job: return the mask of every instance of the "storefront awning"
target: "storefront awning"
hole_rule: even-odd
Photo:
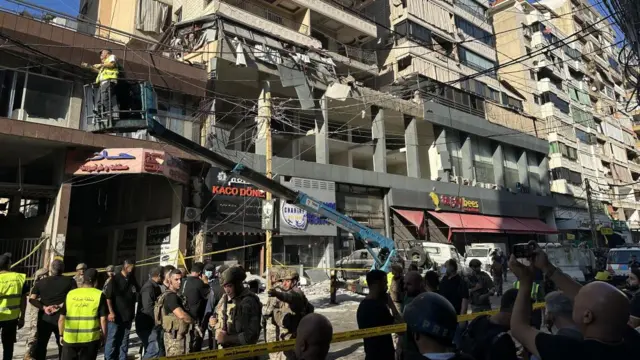
[[[446,224],[449,228],[449,239],[453,232],[499,233],[532,234],[556,234],[558,231],[537,219],[487,216],[482,215],[458,213],[449,213],[429,211],[429,214]]]
[[[424,219],[425,215],[423,210],[408,210],[392,208],[396,213],[401,216],[410,223],[415,226],[420,234],[424,233]]]

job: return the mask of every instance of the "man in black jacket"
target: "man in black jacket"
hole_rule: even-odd
[[[144,351],[143,359],[149,359],[163,357],[165,353],[163,343],[162,327],[155,325],[154,316],[154,309],[155,303],[161,294],[161,290],[160,285],[163,281],[163,266],[157,266],[152,268],[149,275],[149,279],[142,287],[140,291],[140,298],[138,303],[138,307],[135,320],[136,330],[141,341]]]
[[[212,350],[217,348],[214,334],[208,327],[209,319],[211,316],[215,316],[215,310],[217,305],[224,294],[224,291],[220,282],[219,275],[229,267],[225,265],[221,265],[216,268],[213,263],[207,263],[204,268],[204,274],[208,279],[208,283],[210,290],[207,301],[204,315],[202,323],[202,328],[207,330],[209,337],[209,349]]]

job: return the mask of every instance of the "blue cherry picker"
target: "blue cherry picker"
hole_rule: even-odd
[[[85,85],[85,111],[88,130],[94,132],[123,133],[147,129],[149,135],[161,141],[195,155],[211,164],[244,180],[280,199],[307,211],[322,217],[344,230],[352,233],[355,238],[363,243],[366,249],[375,260],[371,268],[389,272],[391,263],[397,261],[414,260],[420,266],[425,262],[426,256],[421,247],[413,247],[402,254],[398,254],[395,241],[343,214],[302,192],[293,190],[240,163],[236,163],[221,155],[198,144],[168,129],[158,121],[156,95],[150,83],[142,81],[132,81],[119,85],[130,88],[125,90],[127,106],[117,99],[103,99],[109,101],[98,108],[95,101],[96,85]],[[118,112],[106,110],[112,108],[111,103],[116,101],[120,104]]]

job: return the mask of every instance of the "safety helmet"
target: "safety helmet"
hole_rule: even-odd
[[[426,292],[419,295],[412,301],[407,306],[404,311],[403,316],[409,330],[415,333],[430,336],[447,342],[448,343],[452,342],[457,326],[457,314],[452,304],[445,297],[433,292]]]
[[[226,285],[232,283],[239,283],[243,282],[246,278],[246,274],[244,270],[237,266],[233,266],[226,270],[222,273],[221,278],[222,285]]]
[[[284,271],[281,277],[282,280],[298,280],[299,278],[299,274],[296,270],[292,269],[290,269]]]

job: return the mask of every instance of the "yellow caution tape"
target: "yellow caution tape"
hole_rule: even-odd
[[[26,255],[26,256],[19,260],[13,263],[10,268],[12,268],[16,266],[28,258],[36,252],[40,247],[48,238],[49,237],[45,237],[32,249],[33,250]]]
[[[201,256],[205,256],[223,253],[237,250],[249,247],[266,244],[264,243],[266,242],[258,242],[260,243],[255,243],[226,249],[205,253],[199,255],[195,255],[186,257],[183,258],[186,259],[190,259],[195,258]]]
[[[338,271],[364,272],[368,272],[372,269],[366,268],[342,268],[320,267],[303,267],[303,269],[323,270]],[[281,263],[276,260],[273,260],[279,264],[280,265],[274,266],[271,267],[284,267],[300,269],[300,266],[294,265],[285,265]]]
[[[163,358],[160,358],[164,360],[170,359],[193,360],[197,360],[204,359],[208,360],[221,359],[241,359],[265,355],[271,353],[293,350],[295,345],[295,340],[287,340],[285,341],[273,342],[250,345],[195,353],[186,355]],[[331,343],[336,343],[396,333],[402,333],[406,332],[406,324],[403,323],[373,328],[334,333]],[[458,322],[465,322],[482,315],[491,315],[497,313],[498,310],[481,312],[458,316]],[[535,309],[543,308],[546,303],[536,303],[532,306]]]

